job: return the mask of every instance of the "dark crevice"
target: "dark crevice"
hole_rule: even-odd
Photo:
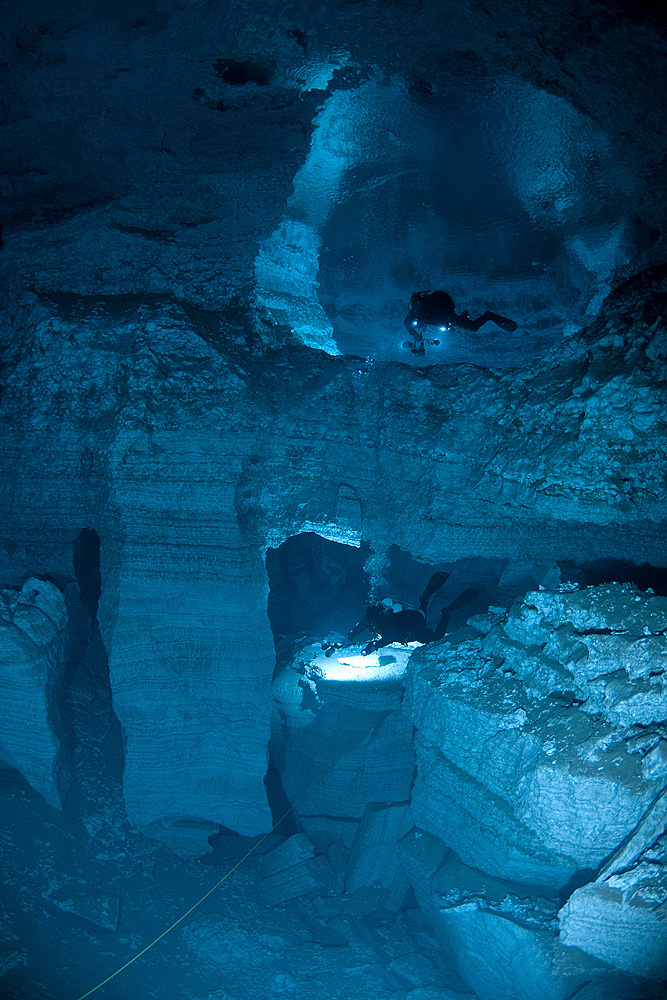
[[[124,816],[122,793],[123,752],[120,724],[113,710],[108,658],[97,620],[97,611],[101,593],[100,542],[98,532],[87,527],[79,535],[74,544],[73,565],[77,583],[70,583],[65,589],[68,617],[63,690],[59,698],[63,723],[63,742],[71,783],[65,804],[65,811],[74,821],[86,823],[88,817],[98,816],[102,810],[111,822],[105,836],[112,838],[119,835]]]
[[[563,581],[576,583],[583,587],[614,583],[626,583],[633,584],[641,591],[651,591],[660,596],[667,596],[667,568],[644,563],[639,565],[626,560],[607,558],[578,564],[569,560],[561,561],[560,568]]]
[[[76,540],[73,555],[73,566],[82,599],[90,615],[92,622],[96,621],[101,588],[100,559],[100,541],[99,536],[95,530],[85,527]]]
[[[274,824],[283,819],[280,828],[281,835],[288,836],[300,831],[301,827],[296,823],[294,815],[290,810],[291,805],[285,793],[277,767],[271,755],[268,767],[264,780],[269,806],[272,814],[272,820]]]

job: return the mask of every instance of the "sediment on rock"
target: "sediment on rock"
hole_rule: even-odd
[[[536,989],[550,997],[568,997],[588,980],[605,979],[609,965],[616,970],[616,989],[622,990],[626,975],[660,981],[665,975],[664,933],[667,896],[663,883],[665,779],[657,753],[666,734],[667,712],[663,685],[667,669],[667,600],[622,584],[579,589],[574,584],[528,594],[508,612],[498,608],[469,620],[478,636],[424,647],[412,655],[406,676],[408,701],[416,729],[417,776],[410,804],[416,827],[401,843],[401,854],[417,898],[470,985],[482,998],[534,996]],[[513,966],[499,958],[508,951],[524,957]],[[480,946],[470,952],[472,937]]]

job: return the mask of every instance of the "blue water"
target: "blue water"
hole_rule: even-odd
[[[608,291],[615,269],[627,262],[632,253],[632,178],[618,167],[609,136],[566,102],[515,79],[490,78],[481,68],[453,66],[437,86],[416,93],[399,80],[370,80],[356,91],[336,92],[324,108],[312,154],[320,166],[310,172],[329,179],[330,210],[322,213],[323,188],[320,183],[316,226],[321,240],[318,295],[341,351],[365,357],[396,357],[414,364],[413,356],[399,346],[406,340],[403,321],[412,291],[441,288],[452,294],[458,310],[467,308],[473,317],[488,309],[516,320],[519,329],[511,336],[489,323],[476,334],[451,330],[428,356],[428,361],[465,361],[504,365],[521,364],[529,352],[540,351],[587,323]]]

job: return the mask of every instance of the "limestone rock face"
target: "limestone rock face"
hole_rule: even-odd
[[[539,995],[565,1000],[588,979],[601,973],[601,963],[572,949],[563,948],[556,935],[558,903],[556,899],[542,896],[521,883],[493,878],[465,865],[440,839],[422,830],[414,829],[400,843],[401,858],[422,909],[429,917],[446,953],[458,967],[462,977],[482,1000],[528,1000]]]
[[[4,763],[19,770],[33,787],[52,805],[60,808],[64,791],[61,754],[61,736],[55,693],[62,680],[64,641],[67,613],[63,594],[53,583],[30,577],[19,591],[5,590],[0,594],[0,757]]]
[[[665,871],[667,856],[667,793],[663,792],[649,810],[628,842],[606,864],[596,881],[577,889],[571,896],[559,914],[561,940],[567,945],[578,947],[628,973],[660,980],[667,976],[667,877]]]
[[[400,711],[403,692],[401,676],[411,648],[391,645],[369,657],[360,656],[361,649],[351,648],[356,657],[343,651],[328,660],[318,646],[306,646],[274,681],[274,715],[272,735],[272,752],[286,793],[304,827],[313,830],[337,820],[344,840],[350,844],[370,803],[405,803],[408,799],[415,766],[411,721]],[[367,662],[366,666],[345,665],[350,656],[355,660]],[[392,840],[397,840],[402,814]]]
[[[3,61],[10,75],[7,152],[0,156],[6,202],[0,271],[7,306],[0,319],[3,381],[0,498],[3,514],[0,580],[18,586],[31,572],[71,578],[71,544],[85,526],[99,532],[102,566],[100,625],[109,658],[114,705],[125,739],[124,793],[131,821],[155,833],[181,822],[205,841],[212,822],[250,833],[265,829],[270,817],[264,794],[273,653],[266,613],[265,549],[304,529],[369,543],[379,560],[391,543],[427,562],[471,556],[547,562],[606,557],[667,562],[664,466],[665,272],[657,267],[615,293],[595,322],[548,353],[545,344],[509,360],[479,337],[419,368],[394,339],[415,281],[443,272],[422,255],[429,226],[405,218],[402,194],[420,214],[425,205],[420,147],[430,148],[448,99],[452,65],[489,83],[497,66],[521,79],[502,80],[500,88],[520,97],[525,119],[544,123],[543,87],[570,123],[583,112],[591,121],[566,133],[580,152],[590,134],[611,162],[618,152],[633,182],[621,217],[579,226],[591,203],[568,186],[545,193],[541,177],[545,151],[556,187],[571,174],[569,152],[534,147],[536,174],[516,168],[514,153],[492,175],[538,231],[555,202],[572,215],[563,259],[600,272],[600,301],[617,264],[644,270],[662,260],[653,238],[666,219],[652,182],[663,156],[660,132],[662,35],[622,14],[620,23],[593,2],[575,17],[542,1],[495,19],[472,3],[358,11],[355,6],[205,5],[166,0],[153,13],[80,11],[75,24],[68,9],[9,11]],[[664,700],[650,671],[631,697],[614,681],[598,696],[613,725],[658,725]],[[594,863],[597,849],[558,844],[549,860],[538,813],[524,818],[537,875],[564,880],[573,866]],[[399,209],[387,213],[391,241],[358,240],[347,223],[384,205],[386,189]],[[372,319],[371,349],[338,356],[341,323],[366,332]],[[475,254],[459,290],[480,300],[489,293]],[[515,869],[523,866],[522,836],[499,820]],[[577,31],[580,16],[595,27],[597,58],[591,62]],[[520,301],[544,299],[543,286],[521,279],[515,288]],[[508,755],[534,752],[504,721]],[[589,190],[589,148],[584,150],[574,187]],[[362,303],[346,296],[366,275],[371,290]],[[526,767],[547,800],[548,771]],[[389,168],[378,151],[379,132],[394,146]],[[415,137],[416,116],[430,123]]]
[[[123,556],[113,597],[103,603],[103,634],[107,642],[114,707],[124,732],[124,796],[130,820],[176,848],[181,836],[177,828],[171,836],[170,825],[201,828],[199,843],[191,844],[194,854],[205,852],[212,821],[251,836],[271,826],[264,785],[270,724],[270,680],[273,667],[273,642],[266,614],[267,588],[264,568],[256,554],[244,545],[236,524],[228,460],[216,444],[194,443],[186,434],[126,434],[115,442],[114,495],[123,510]]]
[[[580,589],[573,585],[531,593],[508,612],[498,608],[469,620],[478,637],[426,646],[412,655],[406,675],[408,700],[416,728],[417,774],[410,807],[418,828],[401,841],[401,857],[421,907],[429,915],[443,943],[459,961],[462,975],[483,1000],[543,995],[564,998],[611,967],[616,972],[609,996],[622,995],[623,974],[660,981],[666,975],[664,855],[665,797],[661,750],[665,731],[661,682],[667,669],[664,644],[667,599],[618,584]],[[628,996],[651,994],[647,984],[629,989]],[[558,913],[563,893],[570,896]]]
[[[270,722],[270,681],[274,659],[266,608],[265,549],[302,530],[367,542],[381,555],[389,539],[422,560],[455,559],[471,555],[533,559],[594,558],[606,553],[659,562],[665,558],[664,502],[658,479],[664,463],[664,433],[656,385],[665,360],[640,343],[602,349],[589,333],[576,339],[563,369],[547,359],[541,372],[517,371],[504,378],[466,365],[429,369],[424,378],[399,365],[386,372],[369,364],[292,349],[266,353],[229,348],[232,318],[207,317],[170,303],[63,300],[56,305],[32,300],[15,312],[6,346],[3,409],[7,429],[0,459],[0,488],[6,544],[1,553],[3,580],[19,583],[34,570],[71,576],[71,545],[83,526],[94,527],[101,541],[102,593],[99,618],[109,658],[115,710],[126,735],[125,792],[130,817],[143,827],[175,822],[216,822],[248,832],[266,828],[268,817],[263,785]],[[655,635],[632,646],[633,675],[642,685],[630,699],[617,684],[606,685],[602,698],[619,719],[643,724],[663,713],[659,680],[639,664],[665,640]],[[606,398],[619,365],[633,397],[644,400],[642,432],[631,442],[608,426],[609,409],[592,401]],[[506,745],[531,756],[530,741],[515,718],[503,721]],[[565,843],[544,863],[566,881],[573,861],[558,861]],[[613,316],[633,309],[637,293],[631,289],[626,298],[615,299]],[[540,868],[539,819],[534,817],[534,863]],[[531,777],[541,788],[549,772],[537,769]],[[595,847],[574,866],[594,864]],[[589,657],[601,657],[593,645],[604,636],[589,639]],[[586,411],[587,430],[572,436]],[[493,828],[507,830],[504,817]],[[604,433],[605,454],[597,454]]]
[[[2,579],[17,584],[34,571],[71,576],[72,543],[85,525],[100,536],[102,584],[99,622],[109,657],[114,707],[126,738],[125,793],[131,819],[145,829],[175,822],[215,822],[247,832],[265,830],[269,815],[263,787],[270,722],[270,680],[275,659],[266,611],[265,549],[304,529],[357,542],[361,535],[380,556],[390,540],[423,561],[479,555],[533,559],[620,557],[665,560],[664,494],[659,485],[666,439],[656,388],[665,360],[642,343],[602,349],[589,332],[572,342],[564,367],[547,358],[541,371],[516,371],[504,377],[466,365],[427,369],[426,375],[293,348],[273,352],[230,346],[226,338],[238,334],[231,317],[211,317],[165,301],[60,300],[55,304],[32,298],[13,313],[6,340],[3,409],[6,432],[0,459],[0,497],[3,513]],[[614,683],[599,696],[620,719],[643,724],[663,713],[659,681],[639,664],[665,640],[656,635],[634,645],[631,654],[643,686],[631,699]],[[631,442],[608,425],[610,384],[620,366],[629,396],[642,400],[642,430]],[[503,721],[505,745],[531,757],[530,740],[515,715]],[[566,882],[574,862],[559,860],[566,842],[544,864]],[[633,289],[613,303],[615,324],[639,302]],[[541,866],[540,819],[535,815],[531,864]],[[530,771],[537,788],[550,780],[548,769]],[[600,846],[574,864],[594,864]],[[506,819],[500,817],[493,830],[507,830]]]
[[[405,872],[399,858],[399,841],[413,824],[408,802],[388,805],[380,804],[368,804],[353,843],[346,878],[346,889],[350,893],[363,886],[378,885],[387,889],[387,897],[383,905],[388,909],[399,909],[404,901],[408,884]]]
[[[329,2],[315,11],[308,4],[252,6],[242,2],[213,7],[167,0],[158,15],[120,8],[108,11],[102,23],[95,9],[73,16],[56,5],[46,23],[40,8],[8,13],[4,59],[12,82],[7,150],[1,164],[8,192],[7,272],[16,285],[91,295],[166,294],[214,310],[247,296],[256,281],[258,297],[292,322],[307,307],[306,335],[321,307],[315,293],[322,224],[344,181],[344,171],[370,157],[363,143],[373,121],[367,113],[352,119],[345,101],[354,83],[378,72],[384,86],[398,76],[406,89],[437,95],[456,56],[473,56],[504,76],[511,73],[579,108],[606,131],[624,164],[643,167],[644,206],[649,224],[661,226],[665,209],[650,188],[662,159],[664,38],[638,18],[622,17],[588,0],[577,9],[577,17],[542,0],[528,9],[509,1],[494,18],[471,3],[395,7],[390,18],[382,8],[350,9]],[[329,98],[330,111],[344,122],[331,149],[324,129],[319,143],[329,155],[318,159],[313,122],[323,100]],[[547,167],[524,196],[533,212],[547,184],[555,142],[545,147]],[[596,229],[583,229],[581,253],[594,258]],[[412,169],[411,149],[404,150],[394,169]],[[569,186],[561,191],[556,178],[556,192],[568,208]]]
[[[576,872],[597,868],[635,828],[656,794],[656,782],[644,779],[640,755],[631,753],[627,741],[643,717],[662,714],[661,686],[652,682],[644,692],[640,674],[661,678],[666,667],[663,633],[667,601],[615,585],[576,592],[535,592],[495,624],[482,636],[455,646],[447,644],[422,650],[412,657],[409,673],[411,706],[417,732],[418,775],[411,802],[416,824],[443,838],[467,863],[497,876],[561,889]],[[639,690],[644,696],[641,718],[628,707],[629,720],[624,726],[616,699],[599,693],[616,683],[618,673],[624,677],[625,704],[632,705]]]
[[[667,40],[654,3],[440,0],[406,2],[151,0],[111,4],[34,0],[6,6],[0,49],[6,141],[0,153],[0,419],[0,586],[14,587],[0,604],[2,752],[53,805],[61,796],[56,684],[64,619],[58,590],[17,591],[28,577],[72,581],[72,546],[86,528],[99,536],[102,572],[95,660],[109,665],[113,710],[122,731],[124,800],[130,823],[183,854],[197,856],[220,825],[251,836],[273,823],[264,786],[270,740],[282,782],[316,853],[274,872],[273,901],[334,885],[365,893],[358,906],[400,905],[407,871],[417,898],[481,1000],[590,997],[602,962],[610,976],[659,975],[664,904],[662,790],[667,779],[667,629],[664,601],[620,587],[535,594],[511,611],[492,609],[463,639],[414,654],[404,701],[401,677],[333,677],[307,649],[272,683],[275,655],[267,613],[266,550],[305,530],[369,547],[376,585],[392,545],[420,563],[502,559],[559,573],[559,565],[609,559],[667,566],[667,464],[664,147]],[[461,311],[497,310],[517,320],[517,329],[450,330],[421,358],[404,349],[404,316],[411,291],[447,286]],[[206,918],[189,942],[197,962],[213,951],[232,969],[238,948],[263,961],[251,926],[234,938],[227,923]],[[110,933],[126,907],[68,888],[61,908]],[[439,991],[411,946],[393,957],[390,980],[420,1000]],[[357,993],[379,961],[376,947],[349,979]],[[351,848],[347,870],[337,841],[323,861],[321,827]],[[347,990],[336,969],[321,980],[332,997]],[[293,987],[269,965],[269,990]],[[71,719],[86,712],[75,690]],[[337,934],[326,926],[324,952]]]

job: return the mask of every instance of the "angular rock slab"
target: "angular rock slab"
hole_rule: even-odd
[[[646,677],[647,651],[642,642],[649,642],[656,676],[665,668],[660,631],[667,620],[667,600],[619,584],[579,590],[568,585],[555,592],[531,592],[502,618],[479,623],[482,636],[455,644],[443,642],[418,651],[411,659],[406,677],[407,699],[415,725],[418,771],[410,803],[416,824],[440,837],[470,865],[498,877],[514,879],[545,889],[562,889],[576,872],[594,872],[628,837],[655,796],[655,781],[646,779],[641,757],[628,746],[639,707],[652,697],[650,718],[661,711],[661,685]],[[622,691],[608,665],[624,661]],[[628,718],[618,711],[620,703],[628,706]],[[615,696],[605,694],[614,683]]]
[[[661,981],[667,979],[667,878],[652,866],[635,870],[630,878],[613,877],[605,882],[588,885],[576,890],[565,905],[560,916],[561,936],[562,944],[579,948],[627,973]],[[656,904],[652,898],[658,891],[664,902]]]
[[[577,970],[557,972],[558,951],[562,950],[553,932],[525,925],[503,914],[485,908],[476,901],[445,909],[441,913],[441,927],[458,959],[459,971],[481,1000],[534,1000],[538,997],[548,1000],[569,1000],[573,991],[590,976],[590,971]]]
[[[63,670],[62,653],[67,615],[64,597],[59,589],[49,582],[29,577],[19,592],[7,590],[0,595],[0,757],[10,766],[20,771],[31,785],[53,806],[60,808],[62,804],[60,765],[61,742],[56,730],[58,716],[57,691]]]
[[[400,909],[409,882],[399,858],[399,841],[413,825],[408,802],[394,804],[370,803],[365,811],[353,843],[346,875],[346,890],[351,893],[364,886],[379,885],[389,890],[385,904],[386,909]]]
[[[659,981],[667,980],[667,835],[667,791],[662,793],[649,810],[630,839],[605,866],[596,881],[577,889],[558,914],[563,944],[577,947],[629,974]]]
[[[577,951],[563,948],[558,941],[556,916],[558,901],[540,897],[519,883],[493,878],[467,866],[438,838],[414,828],[400,843],[401,857],[420,907],[429,918],[448,958],[458,969],[462,978],[481,1000],[532,1000],[539,996],[551,1000],[569,1000],[575,990],[603,968],[599,962]]]
[[[335,873],[328,860],[324,855],[316,855],[312,842],[303,834],[296,834],[263,857],[261,868],[263,877],[257,884],[258,893],[268,905],[276,905],[318,890],[322,892],[335,881]]]

